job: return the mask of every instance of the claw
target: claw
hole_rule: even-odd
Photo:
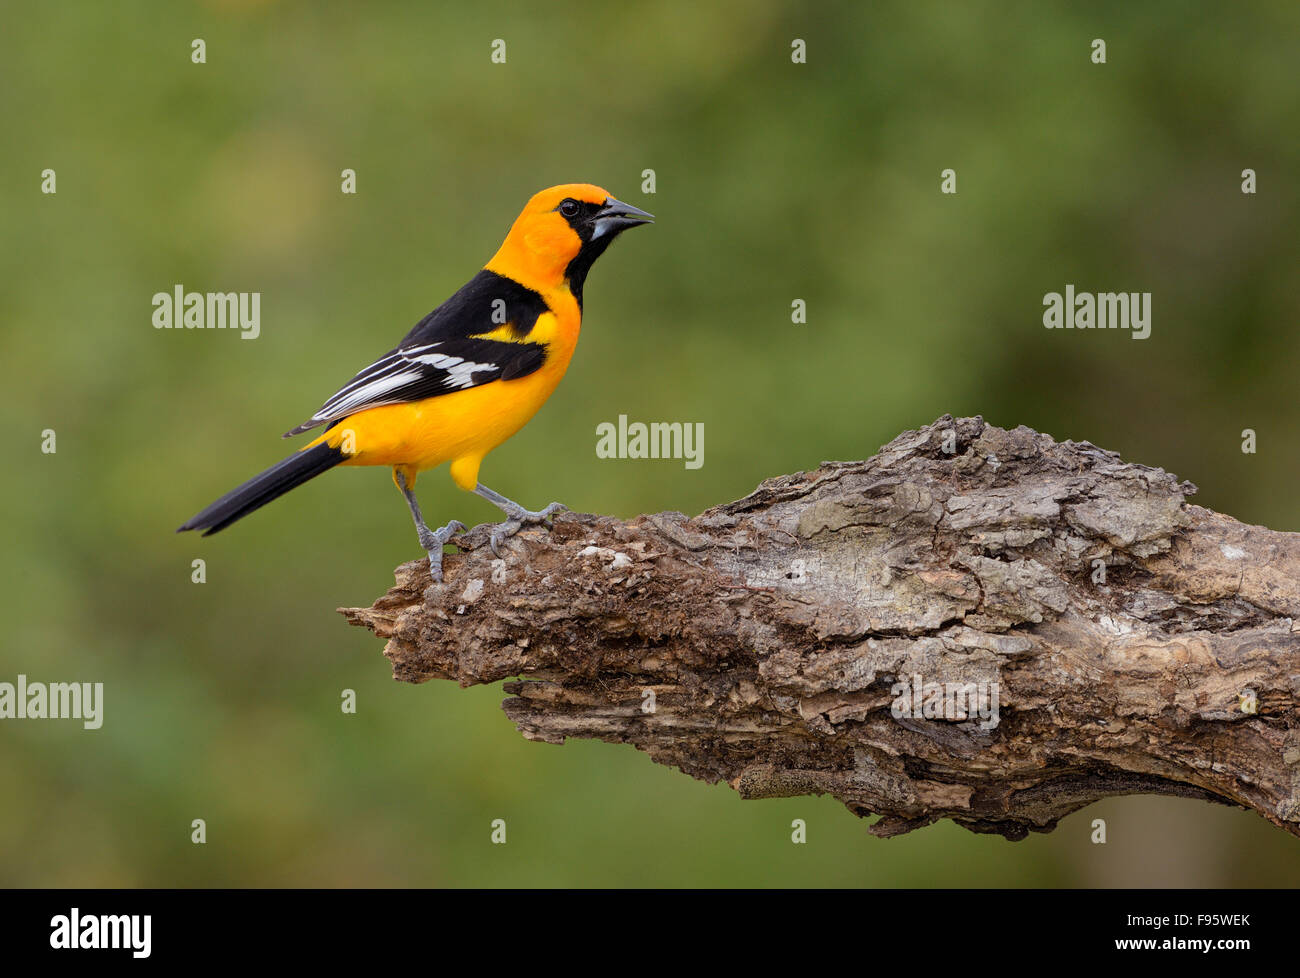
[[[503,511],[508,519],[496,526],[489,537],[489,541],[493,554],[499,559],[503,558],[501,547],[504,541],[515,534],[526,525],[549,524],[555,514],[568,509],[563,503],[553,502],[540,511],[530,511],[509,499],[480,484],[475,487],[475,493],[491,502]]]
[[[428,531],[427,527],[423,527],[419,535],[420,545],[426,552],[428,556],[430,576],[435,583],[439,583],[443,580],[442,569],[443,547],[454,534],[466,531],[465,525],[458,520],[452,520],[437,531]]]
[[[520,530],[525,522],[518,519],[510,519],[498,525],[490,535],[489,541],[492,552],[499,559],[504,559],[500,549],[501,544]]]
[[[557,513],[569,509],[563,504],[554,502],[540,511],[530,511],[521,508],[508,513],[508,519],[495,528],[489,540],[493,554],[499,559],[504,559],[500,549],[504,541],[513,536],[526,525],[550,525],[553,516]]]
[[[530,513],[529,516],[536,516],[540,517],[540,521],[548,521],[552,519],[555,514],[569,511],[567,506],[559,502],[553,502],[536,513]]]
[[[532,511],[520,508],[507,511],[507,524],[517,523],[521,525],[537,525],[551,522],[555,514],[559,512],[568,511],[568,507],[558,502],[553,502],[541,510],[537,511]]]

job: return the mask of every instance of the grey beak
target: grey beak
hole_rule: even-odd
[[[593,240],[633,227],[653,222],[654,215],[610,196],[599,211],[594,225]]]

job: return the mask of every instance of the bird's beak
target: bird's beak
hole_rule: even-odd
[[[592,239],[594,240],[620,232],[625,229],[653,222],[653,215],[643,210],[610,197],[605,202],[601,209],[597,214]]]

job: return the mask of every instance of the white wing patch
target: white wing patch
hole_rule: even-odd
[[[445,373],[444,387],[463,390],[474,385],[474,373],[499,369],[497,364],[471,361],[461,357],[432,352],[441,343],[433,343],[396,351],[375,362],[332,396],[311,418],[311,422],[324,422],[352,413],[362,406],[373,407],[388,403],[387,397],[405,386],[428,376],[436,370]]]
[[[495,370],[498,365],[491,363],[481,363],[443,354],[424,354],[410,359],[433,366],[446,372],[448,376],[446,383],[449,387],[463,388],[474,386],[473,374],[485,370]]]
[[[501,341],[471,335],[406,346],[385,355],[368,366],[330,397],[310,419],[285,433],[289,437],[369,408],[430,398],[500,380],[511,380],[529,375],[541,367],[546,359],[546,348],[538,343]]]

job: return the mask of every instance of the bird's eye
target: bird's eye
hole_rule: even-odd
[[[575,200],[567,197],[559,206],[560,213],[567,218],[571,218],[577,215],[580,208],[579,203]]]

